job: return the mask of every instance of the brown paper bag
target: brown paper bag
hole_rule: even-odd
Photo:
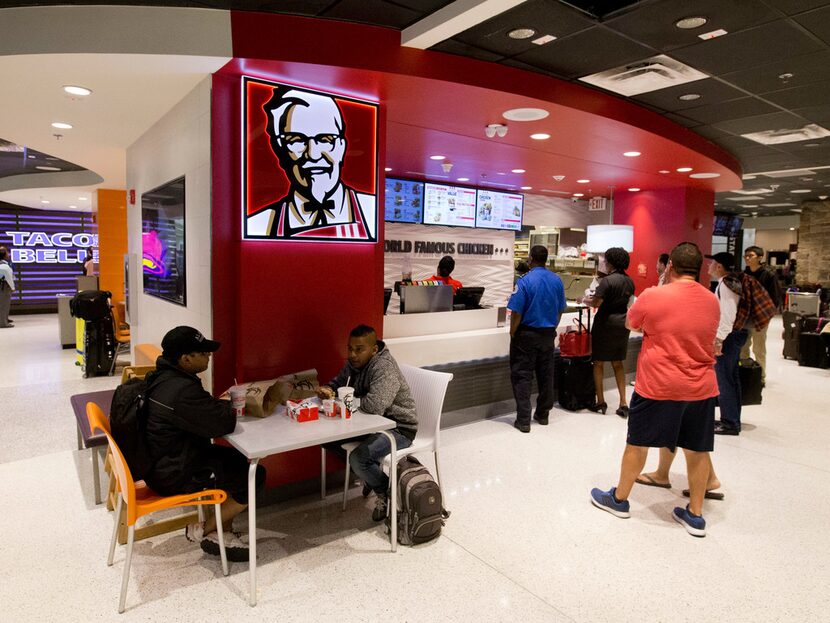
[[[234,387],[244,387],[246,391],[245,415],[257,417],[267,417],[273,414],[275,408],[289,400],[298,400],[311,397],[316,395],[317,381],[317,372],[315,368],[292,374],[286,375],[273,379],[239,384]],[[230,399],[229,389],[221,395],[221,399]]]

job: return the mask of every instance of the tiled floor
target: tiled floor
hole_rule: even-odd
[[[340,513],[338,495],[323,502],[311,497],[261,511],[259,606],[247,607],[247,567],[233,563],[229,578],[222,578],[218,563],[187,542],[181,532],[137,543],[126,614],[117,616],[116,605],[124,554],[119,548],[113,568],[104,564],[112,515],[92,502],[89,453],[75,451],[75,431],[67,396],[113,386],[114,378],[81,379],[71,352],[58,349],[55,316],[18,317],[16,329],[0,331],[0,424],[4,433],[0,447],[0,497],[5,503],[0,518],[0,621],[196,620],[363,621],[821,621],[830,611],[830,541],[824,532],[830,520],[830,410],[830,371],[804,368],[780,358],[780,319],[769,333],[770,368],[763,406],[744,410],[745,431],[740,437],[718,438],[714,460],[727,497],[723,502],[707,502],[708,537],[693,539],[669,517],[686,483],[682,459],[672,473],[672,490],[637,487],[632,497],[632,519],[620,520],[590,506],[589,488],[614,484],[625,437],[625,422],[615,416],[555,411],[547,428],[535,426],[529,436],[514,431],[508,418],[476,423],[444,431],[442,463],[452,515],[439,541],[391,554],[381,529],[371,522],[368,506],[354,489],[347,513]]]

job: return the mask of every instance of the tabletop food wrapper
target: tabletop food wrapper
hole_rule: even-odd
[[[246,393],[245,415],[259,417],[266,417],[272,415],[277,406],[284,404],[289,400],[298,401],[315,396],[315,389],[318,385],[316,368],[281,376],[274,379],[237,384],[233,387],[245,387]],[[221,398],[230,398],[229,390],[222,394]]]

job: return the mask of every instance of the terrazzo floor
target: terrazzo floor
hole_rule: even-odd
[[[117,378],[82,379],[72,352],[59,349],[56,316],[17,316],[15,329],[0,331],[0,498],[5,502],[0,521],[0,621],[516,621],[529,622],[672,621],[827,621],[830,610],[830,543],[824,530],[830,521],[830,409],[830,371],[805,368],[781,359],[780,318],[768,332],[769,370],[763,406],[744,408],[745,432],[739,437],[717,437],[714,459],[727,499],[706,502],[707,538],[693,539],[669,517],[686,485],[685,466],[679,459],[672,473],[672,489],[634,488],[631,519],[620,520],[589,505],[589,489],[615,483],[625,436],[625,422],[613,415],[553,411],[550,427],[534,426],[529,436],[513,430],[510,417],[478,422],[442,432],[442,468],[452,514],[439,541],[391,554],[381,528],[370,520],[370,506],[354,488],[346,513],[340,511],[340,496],[332,494],[323,502],[313,496],[260,509],[259,605],[247,606],[247,566],[232,563],[230,577],[222,577],[218,562],[185,540],[181,531],[136,543],[126,613],[115,613],[125,550],[118,548],[114,567],[105,564],[112,514],[93,503],[89,451],[77,451],[74,423],[68,400],[70,394],[113,387]],[[247,526],[244,514],[237,527]]]

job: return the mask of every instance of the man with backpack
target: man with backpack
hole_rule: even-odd
[[[228,497],[220,508],[228,560],[243,562],[248,560],[248,544],[241,540],[239,534],[231,531],[233,518],[247,508],[248,500],[247,482],[248,464],[244,456],[232,448],[212,444],[210,440],[234,432],[236,417],[229,401],[216,399],[203,388],[201,380],[197,375],[207,369],[211,354],[218,350],[221,343],[205,338],[196,328],[179,326],[167,332],[162,341],[162,354],[156,361],[157,370],[147,375],[145,398],[146,419],[145,438],[151,466],[143,478],[153,490],[163,495],[190,493],[209,488],[217,488],[227,491]],[[215,517],[211,516],[204,522],[186,526],[186,538],[198,543],[207,554],[220,555]],[[256,488],[261,488],[265,479],[265,470],[261,465],[257,467]]]
[[[757,246],[749,246],[744,252],[744,258],[747,265],[744,272],[758,281],[766,290],[769,295],[776,310],[780,308],[782,301],[782,290],[777,277],[769,267],[762,263],[765,255],[764,249]],[[741,359],[750,358],[750,347],[755,359],[761,367],[762,386],[765,384],[766,366],[766,341],[768,325],[761,329],[749,328],[748,338],[741,352]]]

